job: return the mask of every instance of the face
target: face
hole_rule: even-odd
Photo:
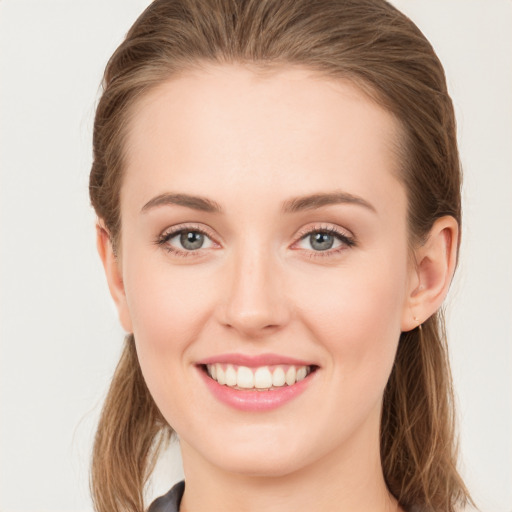
[[[199,460],[221,470],[254,475],[283,475],[357,453],[377,457],[381,401],[407,311],[410,282],[406,228],[406,192],[396,177],[399,163],[392,149],[399,132],[395,119],[348,82],[327,80],[303,69],[285,69],[263,77],[244,67],[218,66],[183,75],[165,83],[142,99],[135,110],[127,139],[126,168],[121,194],[122,228],[119,267],[123,290],[118,304],[125,329],[134,333],[142,371],[157,406],[180,437],[185,466]]]

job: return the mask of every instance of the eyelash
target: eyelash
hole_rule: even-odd
[[[294,249],[308,252],[309,258],[322,258],[332,256],[342,251],[357,245],[355,238],[350,236],[331,226],[317,226],[307,229],[300,233],[298,239],[293,245],[295,245],[315,233],[321,233],[333,236],[339,240],[342,244],[339,248],[322,251],[318,251],[303,249]],[[192,225],[186,226],[178,226],[162,233],[155,242],[158,246],[163,247],[166,251],[180,257],[184,257],[197,256],[201,249],[193,250],[181,250],[168,244],[169,240],[182,233],[187,232],[197,232],[209,238],[213,243],[218,245],[208,231],[200,226]]]
[[[318,251],[303,249],[295,249],[297,250],[306,251],[309,258],[322,258],[331,257],[338,254],[343,251],[356,246],[356,241],[355,237],[351,236],[332,226],[314,226],[313,228],[309,228],[299,233],[299,239],[292,245],[295,245],[315,233],[320,233],[330,235],[338,239],[341,243],[340,247],[323,251]]]
[[[159,236],[155,242],[157,245],[163,247],[168,252],[180,257],[184,257],[197,256],[200,249],[193,251],[179,249],[168,244],[169,240],[182,233],[191,232],[197,232],[207,237],[213,241],[213,238],[210,233],[200,226],[192,225],[185,226],[177,226],[169,231],[165,231]]]

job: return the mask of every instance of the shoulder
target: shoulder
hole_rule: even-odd
[[[153,501],[149,508],[148,507],[148,512],[178,512],[180,504],[183,494],[185,486],[185,482],[181,481],[174,485],[169,492]]]

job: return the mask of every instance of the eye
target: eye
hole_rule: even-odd
[[[173,252],[179,255],[189,255],[187,254],[202,249],[208,249],[213,247],[216,245],[206,233],[199,229],[193,228],[180,229],[176,229],[163,233],[161,237],[157,240],[158,245],[164,246],[169,252]]]
[[[340,241],[335,238],[332,234],[321,232],[317,232],[312,234],[311,234],[305,239],[314,250],[319,251],[323,251],[331,249],[336,243],[340,244]]]
[[[317,252],[327,252],[332,253],[355,245],[355,240],[351,237],[331,227],[326,229],[317,229],[310,231],[300,238],[300,239],[296,245],[297,248]]]
[[[174,239],[177,243],[178,239],[180,245],[181,243],[181,247],[187,250],[197,250],[203,247],[203,246],[208,239],[204,234],[199,232],[193,231],[183,231],[170,239],[168,242],[171,243]]]

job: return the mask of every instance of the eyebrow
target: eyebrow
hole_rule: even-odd
[[[338,204],[353,204],[362,206],[376,213],[376,209],[372,204],[360,197],[344,192],[336,192],[332,193],[318,193],[306,196],[302,196],[290,199],[284,202],[282,206],[283,213],[294,213],[302,211],[312,210],[326,206]],[[176,205],[210,213],[223,213],[222,207],[216,202],[210,199],[202,197],[179,193],[167,193],[156,196],[149,201],[141,208],[141,213],[160,206],[172,205]]]
[[[307,196],[298,197],[288,200],[283,203],[282,211],[285,213],[292,213],[320,208],[324,206],[339,204],[353,204],[365,207],[375,213],[377,212],[374,206],[363,198],[344,192],[335,192],[333,193],[318,193]]]
[[[187,194],[182,194],[164,193],[153,198],[144,205],[141,210],[141,214],[153,208],[166,205],[176,205],[211,213],[221,213],[222,209],[220,205],[214,201],[203,197],[189,195]]]

